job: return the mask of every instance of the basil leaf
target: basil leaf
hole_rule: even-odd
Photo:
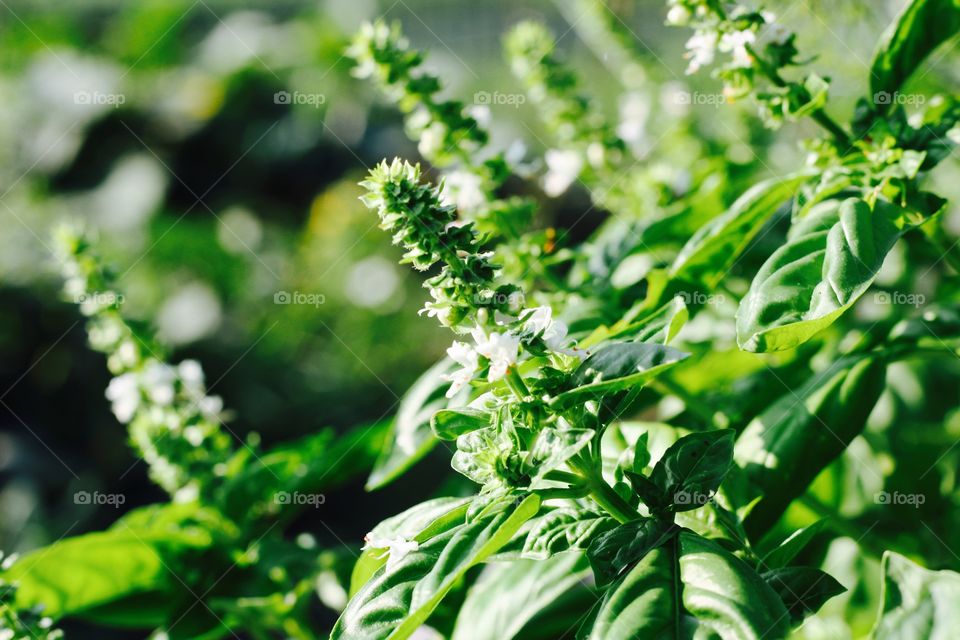
[[[741,301],[737,316],[737,340],[742,349],[757,352],[780,351],[798,346],[832,323],[865,293],[877,275],[889,250],[905,231],[901,209],[880,201],[873,210],[862,200],[852,198],[841,202],[829,201],[814,208],[810,215],[812,221],[820,223],[837,210],[837,221],[826,231],[821,223],[809,227],[801,220],[805,233],[794,235],[767,260],[754,279],[747,294]]]
[[[708,502],[729,470],[732,463],[734,434],[732,430],[722,430],[692,433],[681,438],[671,445],[656,464],[649,479],[659,490],[664,501],[670,504],[671,511],[685,511],[701,507]]]
[[[955,637],[960,624],[960,573],[946,570],[930,571],[916,564],[907,558],[894,552],[887,551],[882,558],[883,581],[880,613],[871,636],[874,640],[911,640],[917,638],[944,640]]]
[[[738,439],[735,448],[735,459],[762,498],[746,518],[745,526],[752,539],[760,538],[780,516],[793,499],[803,494],[811,481],[844,450],[849,443],[862,431],[885,385],[886,363],[880,359],[840,360],[810,380],[798,391],[790,391],[748,425]]]
[[[465,407],[456,409],[442,409],[433,415],[430,424],[435,435],[442,440],[454,440],[459,436],[490,425],[490,413],[477,409]]]
[[[598,536],[589,546],[587,553],[597,584],[601,586],[611,583],[625,570],[645,556],[648,552],[666,543],[676,530],[672,524],[658,519],[645,518],[623,524]]]
[[[638,303],[626,313],[623,317],[610,327],[602,326],[598,328],[578,345],[586,349],[612,338],[641,342],[667,344],[674,338],[689,318],[689,312],[682,296],[676,296],[652,311],[646,312],[646,301]]]
[[[645,383],[663,371],[683,360],[690,355],[673,348],[659,344],[637,343],[607,343],[581,363],[571,376],[570,383],[573,388],[554,397],[552,402],[559,410],[590,399]]]
[[[421,376],[402,398],[393,425],[393,430],[371,473],[366,485],[367,490],[379,489],[392,482],[419,461],[436,446],[438,441],[431,428],[431,418],[439,410],[463,404],[470,391],[465,388],[457,398],[447,399],[445,395],[450,383],[443,377],[458,366],[448,358],[444,358]]]
[[[545,559],[567,551],[585,550],[598,535],[616,526],[617,522],[611,517],[584,510],[569,508],[564,508],[551,511],[535,520],[525,539],[522,554],[524,558]]]
[[[521,559],[508,563],[499,563],[492,566],[470,590],[458,616],[451,640],[510,640],[519,636],[530,637],[532,633],[525,630],[531,621],[559,600],[578,588],[586,590],[582,583],[591,576],[589,565],[583,554],[561,554],[546,560]]]
[[[466,572],[505,545],[527,520],[534,516],[539,508],[539,498],[532,494],[515,507],[485,510],[481,517],[448,530],[426,541],[392,566],[380,568],[350,601],[333,629],[330,640],[353,639],[382,639],[400,640],[410,637]]]
[[[821,519],[808,526],[794,532],[781,543],[762,557],[762,565],[771,569],[776,569],[784,567],[789,564],[824,527],[826,523],[826,519]]]
[[[609,638],[657,638],[683,640],[693,637],[718,637],[724,640],[769,640],[786,637],[789,631],[788,614],[778,596],[750,566],[715,543],[692,533],[683,531],[668,544],[650,552],[614,586],[608,590],[589,636],[590,640],[605,640]]]
[[[787,567],[762,573],[762,577],[780,597],[789,614],[793,624],[799,624],[804,618],[817,612],[827,600],[846,591],[846,588],[830,575],[816,568],[808,567]]]
[[[960,0],[912,0],[905,7],[881,38],[871,66],[871,89],[875,104],[893,104],[892,94],[899,90],[906,81],[934,49],[960,31]]]
[[[723,278],[743,251],[781,204],[788,200],[810,176],[806,174],[796,174],[785,177],[767,180],[756,185],[747,191],[733,203],[727,212],[715,218],[698,230],[683,247],[670,268],[670,277],[713,289]]]

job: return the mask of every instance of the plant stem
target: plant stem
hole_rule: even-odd
[[[589,488],[591,497],[608,513],[621,523],[626,523],[637,519],[641,516],[618,494],[606,482],[592,467],[588,461],[581,461],[575,457],[568,462],[570,466],[581,473],[584,480]]]

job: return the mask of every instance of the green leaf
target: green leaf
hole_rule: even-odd
[[[875,104],[893,104],[889,97],[900,89],[906,81],[932,51],[960,31],[960,0],[912,0],[904,8],[882,37],[874,56],[871,68],[871,88]]]
[[[804,618],[817,612],[827,600],[846,591],[845,587],[824,571],[811,567],[787,567],[764,572],[762,577],[780,597],[794,624],[799,624]]]
[[[570,383],[573,388],[556,396],[552,402],[558,410],[590,399],[645,383],[657,375],[681,361],[690,355],[673,348],[658,344],[628,342],[608,344],[601,347],[594,353],[584,360],[572,374]]]
[[[574,589],[583,588],[582,583],[590,577],[590,567],[583,554],[570,553],[556,556],[546,560],[522,559],[507,563],[494,564],[470,590],[458,616],[451,640],[510,640],[519,636],[529,636],[523,631],[535,617]]]
[[[912,640],[918,638],[930,640],[948,640],[955,637],[960,624],[960,573],[946,570],[936,571],[927,570],[901,555],[888,551],[883,555],[882,564],[883,582],[880,613],[871,636],[874,640]]]
[[[600,326],[589,336],[578,344],[586,349],[607,340],[614,339],[653,343],[668,344],[677,334],[690,317],[684,298],[676,296],[652,311],[646,311],[646,301],[639,302],[618,321],[610,327]]]
[[[450,529],[426,541],[392,566],[379,569],[351,600],[333,629],[331,640],[349,639],[353,640],[389,638],[393,640],[408,638],[427,618],[445,596],[470,568],[480,563],[507,543],[526,521],[535,515],[539,507],[539,498],[532,494],[515,507],[507,505],[499,510],[488,509],[475,520]]]
[[[770,569],[778,569],[786,566],[795,558],[826,525],[826,519],[821,519],[806,527],[795,531],[782,542],[762,557],[762,565]]]
[[[461,523],[471,498],[442,497],[433,499],[420,503],[409,509],[380,523],[368,534],[368,538],[389,539],[397,538],[412,539],[422,542],[439,533],[446,527]],[[354,566],[350,581],[350,598],[387,562],[383,549],[370,548],[362,551]]]
[[[444,358],[421,376],[402,398],[393,425],[393,431],[378,459],[366,485],[367,490],[379,489],[392,482],[419,461],[436,446],[438,441],[431,428],[431,417],[440,410],[462,404],[469,392],[466,387],[458,398],[448,399],[444,396],[450,383],[443,377],[458,366],[448,358]]]
[[[734,430],[722,430],[692,433],[681,438],[671,445],[656,464],[649,478],[659,491],[664,502],[671,504],[671,510],[676,512],[696,509],[708,503],[732,465]]]
[[[567,551],[585,550],[598,535],[618,525],[614,518],[582,509],[572,508],[562,508],[548,512],[535,520],[525,539],[522,554],[524,558],[545,559]]]
[[[587,553],[597,584],[601,586],[611,583],[623,572],[646,555],[650,551],[666,543],[676,531],[672,524],[658,519],[645,518],[623,524],[598,536],[589,546]]]
[[[794,174],[783,178],[770,179],[755,185],[734,202],[727,212],[715,218],[698,230],[682,249],[670,268],[670,277],[713,289],[723,278],[743,251],[781,204],[788,200],[810,176],[806,174]]]
[[[873,210],[862,200],[852,198],[841,202],[834,200],[817,205],[800,223],[803,233],[794,233],[766,262],[756,275],[737,312],[737,340],[742,349],[757,352],[780,351],[798,346],[832,323],[865,293],[877,275],[889,250],[905,231],[902,210],[885,202],[878,202]],[[825,224],[836,211],[837,221],[826,231]]]
[[[666,545],[650,552],[614,586],[608,590],[589,636],[590,640],[605,640],[609,638],[653,638],[675,640],[718,637],[724,640],[769,640],[786,637],[789,631],[788,614],[778,596],[751,567],[713,542],[685,530]]]
[[[735,460],[744,470],[750,482],[762,498],[746,518],[745,527],[753,540],[762,537],[793,500],[804,493],[812,480],[843,451],[862,430],[885,386],[886,364],[882,359],[864,358],[849,358],[834,362],[829,368],[810,379],[805,385],[796,391],[790,390],[746,427],[735,445]]]
[[[462,434],[490,426],[490,413],[477,409],[465,407],[456,409],[444,409],[437,412],[431,419],[431,427],[435,435],[442,440],[454,440]]]
[[[18,582],[17,607],[24,608],[42,605],[46,616],[56,619],[69,615],[77,615],[121,600],[150,595],[157,599],[171,600],[184,589],[182,580],[189,580],[192,559],[213,545],[218,538],[201,523],[207,517],[193,505],[173,505],[135,511],[106,531],[65,539],[27,554],[3,574],[4,579]],[[210,515],[212,523],[217,517]]]

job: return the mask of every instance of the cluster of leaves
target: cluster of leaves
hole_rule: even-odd
[[[864,326],[851,311],[876,282],[886,257],[903,239],[942,244],[944,199],[921,188],[926,175],[953,149],[958,111],[951,97],[932,102],[919,119],[865,99],[845,127],[827,115],[826,83],[813,73],[794,83],[780,73],[800,60],[797,36],[776,27],[772,15],[706,1],[672,0],[667,22],[695,27],[690,70],[712,62],[714,48],[733,57],[718,73],[732,97],[754,96],[768,125],[809,115],[828,135],[810,142],[810,162],[794,172],[743,185],[728,181],[725,161],[699,163],[681,186],[648,163],[595,109],[539,24],[523,23],[507,38],[508,57],[556,140],[543,186],[583,181],[595,202],[613,215],[583,245],[566,247],[552,230],[529,230],[530,200],[500,197],[515,164],[487,149],[488,135],[477,116],[453,100],[439,100],[440,81],[419,69],[424,55],[409,49],[397,26],[367,24],[349,50],[361,77],[372,78],[398,103],[425,159],[451,172],[435,187],[417,165],[385,161],[363,182],[364,200],[405,251],[402,261],[430,274],[427,312],[456,333],[447,357],[425,373],[403,399],[367,485],[377,489],[404,474],[440,441],[453,442],[452,468],[477,485],[472,495],[429,499],[373,527],[353,568],[331,640],[410,637],[425,625],[455,639],[691,637],[782,638],[846,589],[811,552],[828,532],[850,534],[835,518],[792,528],[783,515],[800,502],[821,506],[809,492],[861,439],[897,364],[910,359],[954,358],[960,346],[960,323],[952,288],[918,318],[899,308],[883,321]],[[307,612],[321,575],[340,566],[336,555],[286,541],[281,533],[296,507],[277,495],[323,490],[365,467],[362,452],[377,444],[366,432],[336,439],[328,432],[262,452],[255,438],[239,447],[222,424],[219,403],[207,394],[196,363],[166,364],[150,340],[122,319],[108,280],[83,235],[60,233],[69,291],[88,316],[92,346],[108,354],[114,410],[172,502],[133,511],[104,532],[69,539],[31,554],[3,572],[17,592],[1,602],[6,615],[42,605],[51,622],[66,616],[121,626],[156,626],[170,637],[223,638],[238,623],[262,636],[315,637]],[[880,543],[885,581],[875,638],[946,637],[956,628],[960,573],[928,570]],[[955,0],[913,0],[883,38],[873,64],[873,89],[897,92],[928,54],[960,27],[960,7]],[[705,348],[681,333],[702,318],[707,325],[732,321],[733,308],[709,301],[739,297],[732,348],[709,331]],[[776,221],[790,224],[782,244],[744,274],[739,264]],[[612,30],[617,23],[594,4],[593,28]],[[666,398],[681,400],[684,410],[666,414]]]

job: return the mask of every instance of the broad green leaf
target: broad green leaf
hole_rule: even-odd
[[[182,581],[188,580],[193,558],[213,545],[217,538],[194,517],[199,511],[191,505],[176,505],[168,508],[155,508],[135,512],[106,531],[65,539],[27,554],[3,575],[4,579],[18,582],[17,606],[23,609],[43,604],[45,614],[55,619],[68,615],[77,615],[121,600],[151,595],[155,598],[170,600],[184,588]]]
[[[886,363],[881,359],[851,359],[835,361],[829,368],[810,379],[805,385],[796,391],[790,390],[746,427],[735,445],[735,459],[762,498],[747,517],[745,526],[752,539],[760,539],[795,498],[803,494],[812,480],[843,451],[856,436],[861,433],[885,385]]]
[[[796,530],[782,542],[762,557],[762,566],[771,569],[777,569],[787,566],[825,526],[827,520],[821,519],[806,527]]]
[[[445,596],[470,568],[480,563],[507,543],[526,521],[535,515],[539,507],[539,498],[532,494],[516,506],[505,506],[498,511],[488,510],[478,518],[432,537],[391,566],[381,567],[350,601],[334,628],[330,640],[369,640],[387,638],[398,640],[409,637],[424,622]]]
[[[659,344],[628,342],[604,345],[583,361],[573,373],[570,382],[573,388],[558,395],[552,401],[555,407],[560,409],[640,384],[644,384],[663,371],[681,361],[690,355],[673,348]]]
[[[447,400],[445,394],[451,384],[443,377],[458,366],[448,358],[444,358],[421,376],[404,396],[400,403],[397,414],[393,422],[393,430],[373,469],[365,487],[369,490],[375,490],[390,483],[405,472],[432,450],[438,441],[430,426],[432,416],[439,410],[462,404],[469,392],[466,387],[457,398]]]
[[[757,274],[737,313],[737,340],[742,349],[758,352],[780,351],[798,346],[832,323],[855,303],[869,288],[879,271],[888,252],[904,232],[902,210],[886,202],[878,202],[873,210],[863,201],[851,198],[841,202],[833,200],[817,206],[809,214],[810,221],[821,222],[837,211],[837,221],[827,230],[820,224],[812,225],[812,231],[793,236],[769,258]],[[806,230],[808,218],[799,220]]]
[[[608,590],[589,636],[590,640],[605,640],[609,638],[654,638],[670,640],[719,637],[723,640],[769,640],[786,637],[789,631],[788,614],[778,596],[750,566],[715,543],[689,532],[682,532],[669,543],[650,552],[618,582]]]
[[[431,419],[431,427],[435,435],[442,440],[454,440],[465,433],[490,426],[490,416],[488,412],[468,407],[453,409],[444,409],[437,412]]]
[[[616,526],[617,522],[613,518],[582,509],[570,508],[561,508],[546,513],[535,520],[525,539],[522,554],[524,558],[545,559],[567,551],[585,550],[598,535]]]
[[[597,584],[601,586],[611,583],[622,573],[652,550],[667,542],[675,533],[675,529],[671,523],[652,518],[644,518],[623,524],[601,534],[590,544],[587,553]]]
[[[885,32],[875,53],[871,69],[871,89],[875,104],[893,104],[892,95],[899,90],[910,76],[933,50],[960,31],[960,0],[911,0]]]
[[[670,446],[654,467],[649,479],[661,494],[662,502],[670,504],[671,511],[686,511],[701,507],[708,502],[715,492],[732,465],[734,432],[726,429],[713,431],[692,433],[681,438]]]
[[[762,577],[780,597],[794,624],[800,623],[804,618],[817,612],[827,600],[847,590],[830,575],[819,569],[811,567],[786,567],[765,572]]]
[[[414,539],[423,542],[433,535],[440,533],[446,527],[462,523],[470,498],[441,497],[420,503],[409,509],[378,524],[366,537],[374,539],[391,539],[395,538]],[[350,581],[350,597],[354,595],[386,561],[384,550],[369,548],[362,551],[354,566]]]
[[[580,347],[586,349],[607,340],[614,339],[653,343],[668,344],[677,334],[690,317],[684,298],[676,296],[654,310],[645,313],[645,302],[638,303],[618,321],[610,327],[600,326],[589,336],[579,343]]]
[[[921,567],[902,555],[887,550],[882,559],[883,584],[880,613],[871,637],[875,640],[911,640],[919,638],[926,640],[949,640],[955,638],[960,627],[960,573],[948,570],[932,571]]]
[[[542,560],[522,559],[507,563],[494,563],[470,590],[458,616],[451,640],[510,640],[519,636],[526,637],[530,635],[523,630],[536,616],[574,589],[585,588],[582,584],[590,575],[589,565],[582,553],[569,553]]]
[[[670,269],[670,278],[704,286],[711,290],[720,282],[746,247],[780,205],[787,201],[810,176],[806,174],[796,174],[785,177],[767,180],[752,187],[733,203],[728,211],[702,227],[690,239],[675,259]]]

